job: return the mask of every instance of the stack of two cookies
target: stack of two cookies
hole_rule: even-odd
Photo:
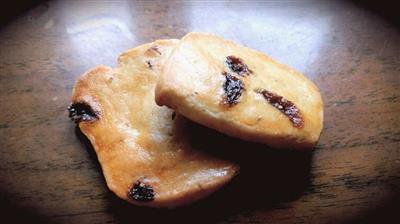
[[[321,97],[315,85],[301,74],[273,60],[264,54],[211,34],[189,33],[180,40],[160,40],[134,48],[122,54],[115,69],[103,66],[99,66],[83,74],[75,85],[69,112],[70,117],[78,123],[80,128],[93,145],[102,168],[108,186],[117,196],[134,204],[155,207],[174,207],[192,202],[206,196],[215,191],[231,180],[238,173],[239,167],[235,163],[206,154],[201,147],[191,143],[190,134],[185,131],[186,120],[182,116],[227,135],[249,141],[263,143],[275,148],[311,149],[318,140],[322,127],[323,114]]]

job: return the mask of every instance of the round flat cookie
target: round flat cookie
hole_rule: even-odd
[[[88,138],[94,147],[108,186],[117,196],[134,204],[153,207],[174,207],[189,203],[204,197],[221,187],[234,177],[238,170],[238,166],[231,162],[218,159],[203,152],[189,141],[188,135],[185,131],[186,119],[179,119],[171,109],[157,106],[154,101],[155,86],[163,63],[179,40],[161,40],[137,47],[122,54],[119,58],[119,66],[115,69],[103,66],[99,66],[82,75],[74,87],[71,106],[69,107],[70,117],[78,123],[81,130]]]
[[[323,103],[317,87],[302,74],[284,65],[279,63],[262,53],[239,45],[215,35],[202,33],[189,33],[179,42],[166,63],[156,88],[156,104],[165,105],[176,110],[177,112],[194,121],[219,131],[228,135],[250,141],[262,143],[279,148],[312,149],[318,140],[323,126]]]

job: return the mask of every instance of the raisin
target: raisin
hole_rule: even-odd
[[[226,57],[226,64],[230,70],[236,73],[241,76],[248,75],[252,73],[252,72],[248,67],[243,61],[243,60],[237,57],[233,56],[230,56]]]
[[[76,102],[78,103],[73,103],[68,106],[69,116],[75,123],[78,123],[82,121],[92,121],[98,119],[98,114],[95,112],[93,110],[87,103],[83,102]]]
[[[157,46],[153,46],[149,49],[152,50],[159,54],[160,55],[162,55],[162,53],[160,52],[158,47]]]
[[[154,191],[152,187],[148,184],[145,184],[139,180],[135,182],[129,190],[128,193],[128,197],[134,200],[139,201],[145,202],[148,201],[153,201],[154,199]]]
[[[223,85],[223,89],[225,94],[224,99],[224,104],[226,104],[230,106],[236,105],[239,101],[239,99],[242,94],[244,90],[244,85],[242,81],[234,76],[228,73],[224,72],[223,75],[225,75],[225,82]]]
[[[153,67],[153,66],[150,60],[147,60],[146,62],[149,69],[152,69]]]
[[[257,89],[256,92],[263,95],[264,98],[273,106],[279,110],[287,116],[292,123],[294,127],[300,128],[303,127],[304,121],[302,115],[300,111],[294,104],[294,103],[286,99],[285,98],[274,93],[264,89]]]

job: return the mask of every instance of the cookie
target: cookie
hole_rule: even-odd
[[[200,33],[189,33],[179,42],[164,66],[163,71],[156,87],[155,100],[158,105],[165,105],[192,120],[213,129],[234,137],[249,141],[263,143],[276,148],[312,149],[318,140],[323,126],[323,104],[321,96],[317,87],[301,73],[276,61],[262,53],[240,45],[212,34]]]
[[[76,83],[73,92],[72,103],[69,108],[70,116],[78,124],[80,129],[88,138],[94,147],[108,186],[118,197],[137,205],[155,207],[174,207],[186,204],[204,197],[215,191],[231,180],[239,170],[238,166],[231,162],[216,158],[204,152],[189,141],[185,119],[179,119],[173,110],[155,105],[154,97],[155,86],[164,61],[178,42],[178,40],[162,40],[142,45],[124,53],[118,58],[118,67],[114,69],[104,66],[94,68],[82,75]]]

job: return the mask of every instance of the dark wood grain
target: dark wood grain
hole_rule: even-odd
[[[17,222],[96,223],[149,223],[153,222],[182,223],[303,223],[393,222],[399,202],[400,183],[400,35],[398,27],[389,20],[361,5],[343,1],[225,2],[199,1],[195,2],[67,1],[50,1],[35,7],[1,27],[0,38],[0,195],[3,214]],[[243,171],[234,182],[218,193],[194,205],[174,210],[163,210],[139,208],[118,199],[107,189],[96,156],[87,141],[68,118],[66,110],[74,83],[81,73],[98,64],[114,66],[119,53],[140,44],[163,38],[179,38],[189,31],[204,31],[216,33],[243,44],[260,50],[306,74],[320,89],[324,100],[325,120],[323,133],[314,153],[298,153],[289,151],[257,150],[261,146],[242,142],[224,137],[193,124],[193,133],[200,133],[208,138],[194,138],[193,142],[210,141],[227,141],[247,149],[246,156],[234,149],[228,156],[240,162]]]

